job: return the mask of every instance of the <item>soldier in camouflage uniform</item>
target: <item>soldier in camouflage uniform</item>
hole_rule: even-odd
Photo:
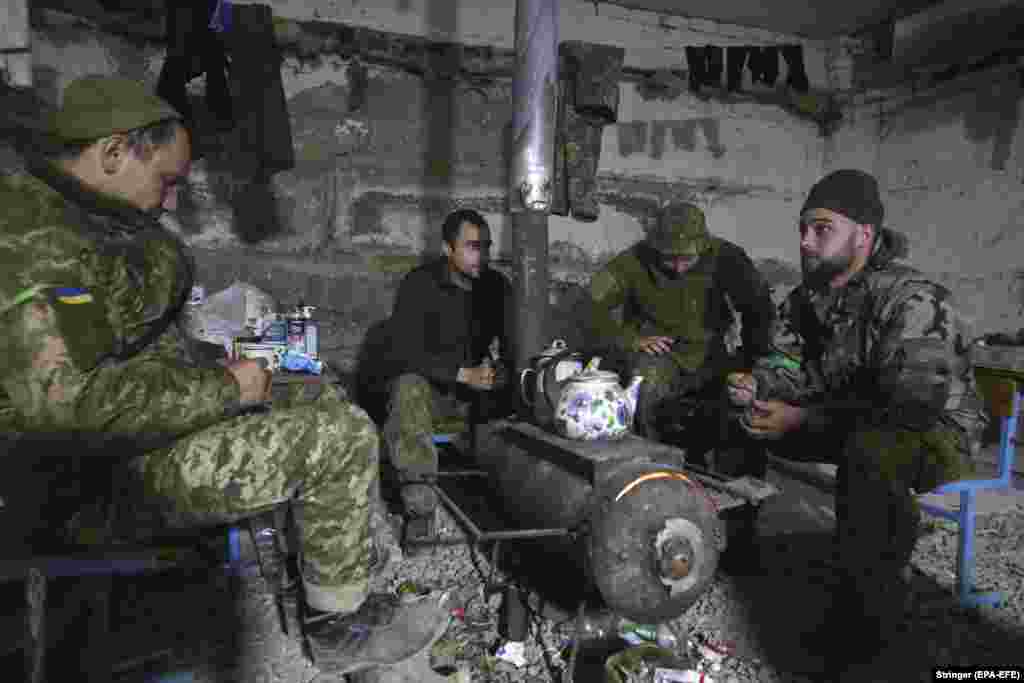
[[[189,171],[189,138],[177,112],[134,81],[90,75],[70,83],[50,126],[56,149],[29,161],[29,171],[0,180],[0,258],[5,276],[0,284],[0,425],[15,443],[7,458],[46,441],[73,440],[79,454],[98,457],[115,443],[128,441],[145,453],[132,462],[150,498],[166,506],[178,522],[226,522],[297,499],[304,562],[302,581],[308,606],[320,617],[310,636],[324,666],[344,672],[399,660],[423,648],[445,624],[445,610],[430,600],[421,606],[397,609],[392,601],[368,594],[374,547],[369,534],[370,499],[377,483],[379,434],[366,414],[328,389],[312,402],[281,407],[257,416],[241,413],[269,399],[270,373],[251,360],[203,369],[189,362],[178,318],[193,281],[190,258],[181,242],[156,222],[157,213],[175,208],[177,185]],[[408,641],[396,644],[381,624],[403,628]],[[369,638],[351,639],[350,628],[369,626]]]
[[[839,170],[827,176],[812,188],[800,217],[803,281],[785,301],[781,323],[795,336],[800,352],[799,364],[789,368],[757,367],[744,384],[746,391],[729,389],[738,404],[755,397],[742,420],[753,436],[779,440],[771,446],[777,456],[802,460],[819,460],[827,453],[838,466],[836,502],[836,541],[841,580],[829,614],[818,651],[836,672],[852,665],[848,657],[875,653],[886,641],[904,609],[907,587],[901,576],[913,553],[920,516],[913,492],[925,492],[970,472],[970,457],[987,422],[968,355],[969,336],[947,290],[896,259],[905,256],[905,237],[882,227],[884,213],[875,178],[857,170]]]
[[[702,209],[688,203],[673,203],[662,209],[646,240],[617,255],[592,278],[589,288],[591,335],[596,346],[610,349],[623,374],[644,376],[635,428],[640,435],[660,441],[665,430],[662,417],[673,417],[672,405],[678,397],[703,391],[709,398],[721,395],[721,381],[726,369],[748,367],[756,359],[769,352],[774,309],[767,286],[742,247],[709,234]],[[729,357],[724,338],[733,322],[733,308],[740,314],[742,323],[742,357]],[[621,308],[621,322],[615,315]]]

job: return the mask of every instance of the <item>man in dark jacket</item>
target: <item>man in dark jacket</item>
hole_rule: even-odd
[[[73,443],[76,455],[101,459],[112,442],[130,442],[142,453],[130,462],[147,495],[176,524],[226,523],[262,512],[290,499],[297,500],[304,598],[318,618],[307,629],[320,668],[342,673],[400,661],[429,645],[447,623],[447,610],[435,600],[403,606],[390,594],[370,594],[370,577],[388,563],[370,529],[377,480],[379,433],[365,412],[327,387],[317,398],[252,416],[243,410],[269,400],[270,375],[253,360],[201,368],[189,355],[180,324],[183,305],[192,285],[191,259],[183,244],[155,219],[160,210],[174,210],[178,188],[189,169],[190,143],[179,113],[136,81],[89,75],[70,83],[50,126],[56,150],[29,163],[30,172],[0,178],[0,428],[13,445],[4,458],[27,457]]]
[[[803,283],[791,292],[783,307],[783,328],[794,337],[801,356],[799,366],[787,369],[756,366],[745,390],[729,389],[735,403],[750,406],[742,420],[751,436],[774,440],[771,450],[780,457],[814,461],[828,460],[838,465],[836,500],[838,577],[826,626],[806,649],[822,656],[828,673],[837,676],[854,665],[857,657],[868,659],[888,642],[901,618],[908,589],[901,577],[914,549],[920,516],[913,492],[927,492],[970,471],[970,457],[988,420],[978,393],[968,350],[969,335],[947,289],[896,259],[906,257],[905,237],[882,227],[884,212],[875,178],[858,170],[839,170],[814,185],[799,216]],[[848,680],[867,680],[871,674],[861,671]]]
[[[506,393],[508,369],[502,359],[513,358],[508,342],[506,318],[511,314],[512,289],[504,276],[488,267],[491,236],[486,221],[477,211],[462,209],[449,214],[442,227],[444,256],[410,271],[400,285],[389,329],[391,343],[390,360],[383,379],[388,397],[387,414],[383,430],[388,453],[402,484],[401,495],[407,516],[431,520],[438,502],[433,490],[417,481],[437,473],[439,459],[431,437],[442,422],[469,416],[473,408],[481,409],[483,396],[490,393],[499,407]]]
[[[635,428],[640,435],[660,441],[679,412],[675,409],[681,396],[703,393],[709,397],[721,395],[721,380],[727,370],[751,366],[754,360],[770,353],[774,308],[767,285],[742,247],[709,234],[703,211],[691,203],[673,203],[662,209],[647,238],[613,258],[591,281],[589,319],[594,346],[611,350],[618,358],[624,374],[644,376]],[[726,348],[726,335],[732,325],[734,309],[742,322],[742,352],[732,357]]]

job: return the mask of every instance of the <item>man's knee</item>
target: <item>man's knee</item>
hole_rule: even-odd
[[[389,394],[388,411],[390,415],[396,412],[406,412],[411,408],[420,408],[432,406],[434,388],[428,380],[420,375],[408,373],[394,378],[389,385]]]

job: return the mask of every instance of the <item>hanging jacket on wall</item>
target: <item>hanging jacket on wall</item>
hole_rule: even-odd
[[[265,5],[240,5],[233,7],[231,45],[233,59],[232,78],[236,85],[238,110],[243,113],[238,122],[241,134],[241,153],[237,159],[239,172],[250,178],[267,178],[275,172],[292,168],[295,162],[290,119],[281,78],[282,57],[274,36],[272,9]]]
[[[742,89],[743,70],[748,58],[748,54],[752,48],[744,46],[728,46],[726,50],[727,74],[727,90],[732,91],[738,91]]]
[[[616,122],[619,102],[619,82],[624,56],[624,49],[569,40],[560,46],[559,104],[557,109],[555,165],[553,177],[553,199],[551,212],[557,215],[569,215],[581,221],[593,221],[597,219],[599,210],[596,194],[596,176],[600,158],[603,126]]]
[[[786,62],[788,70],[787,85],[791,87],[798,92],[805,93],[809,91],[809,83],[805,68],[802,45],[786,45],[781,47],[782,56]]]
[[[724,67],[723,48],[709,45],[705,46],[691,46],[685,47],[689,72],[689,82],[691,90],[696,93],[704,86],[720,86]]]
[[[747,64],[751,73],[752,81],[755,85],[759,83],[769,86],[774,86],[779,76],[779,49],[775,46],[749,47]]]
[[[206,74],[206,102],[219,130],[231,129],[234,125],[233,107],[227,76],[228,63],[223,43],[213,27],[224,28],[226,15],[223,0],[166,0],[166,31],[167,55],[159,77],[156,92],[183,115],[191,127],[195,124],[186,86],[187,82],[201,74]]]

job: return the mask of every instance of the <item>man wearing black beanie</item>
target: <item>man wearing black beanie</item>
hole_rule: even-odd
[[[902,577],[914,549],[920,516],[913,492],[925,492],[970,473],[970,458],[987,423],[967,350],[969,336],[946,288],[897,260],[906,256],[906,238],[882,226],[884,211],[875,178],[859,170],[836,170],[813,186],[801,211],[799,226],[803,281],[788,297],[779,316],[800,347],[799,370],[758,366],[729,389],[735,404],[746,406],[740,421],[752,436],[773,440],[773,454],[796,460],[819,461],[827,457],[838,466],[836,497],[836,580],[824,628],[800,644],[828,680],[869,680],[856,671],[894,642],[909,592]]]

